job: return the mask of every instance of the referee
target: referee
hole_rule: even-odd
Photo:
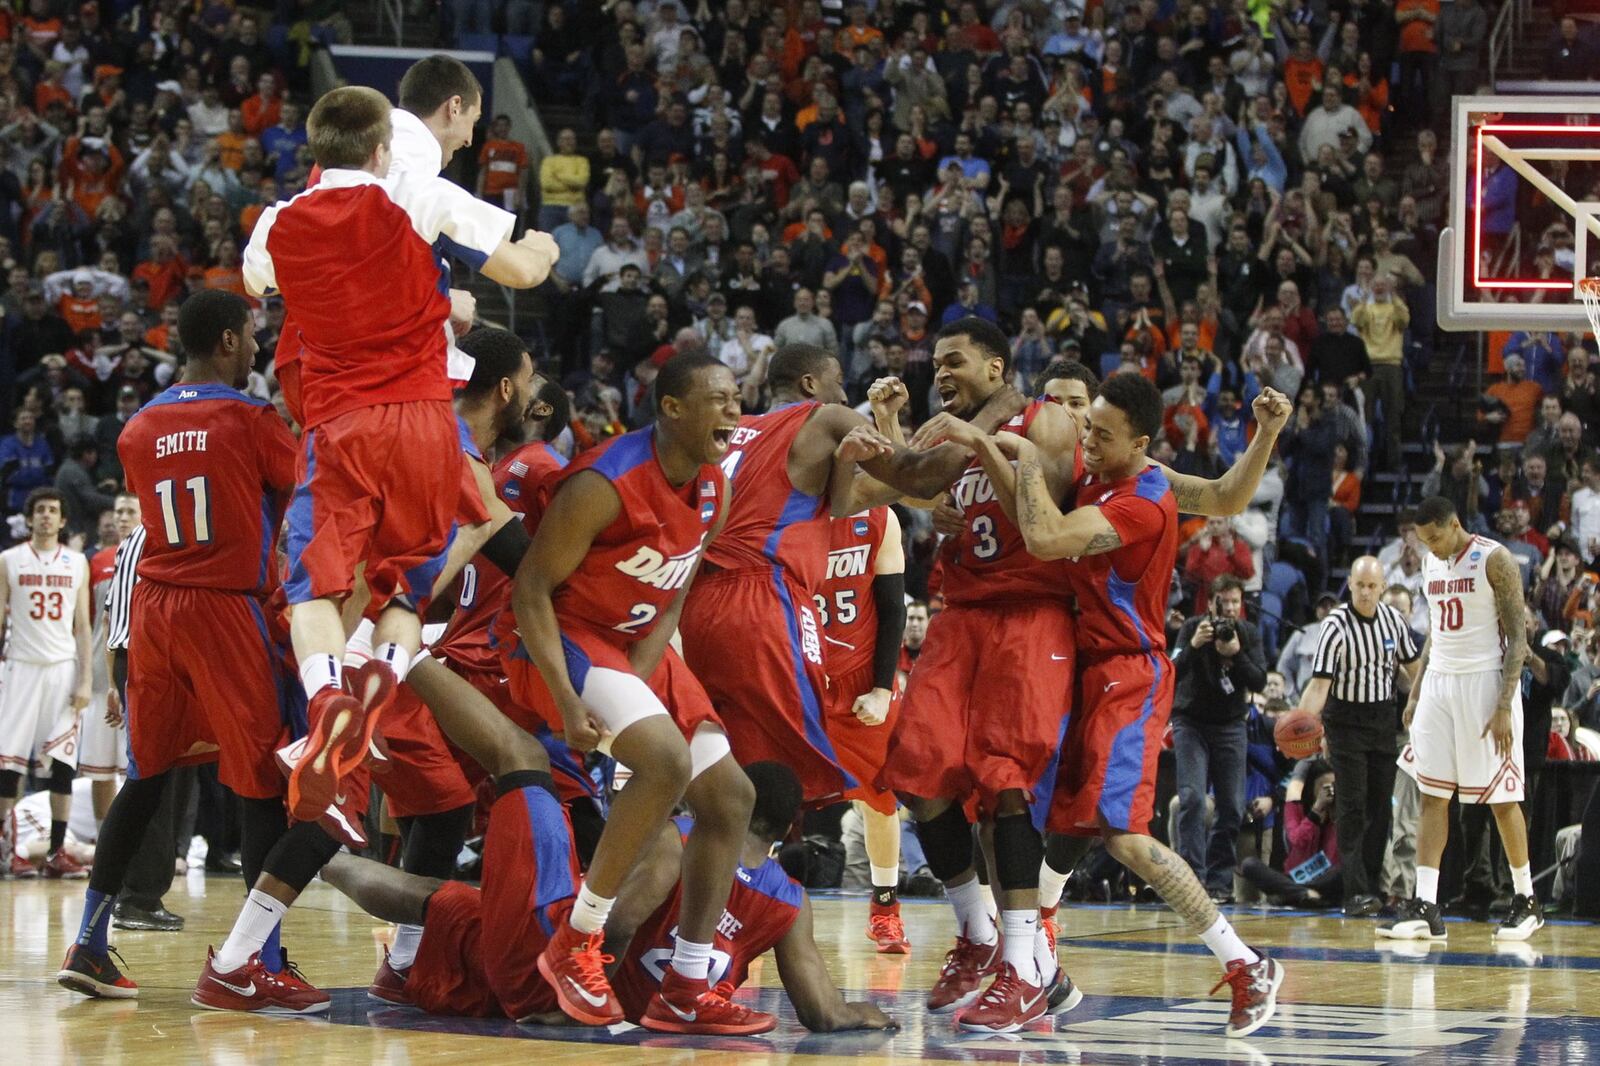
[[[1353,562],[1349,577],[1350,602],[1337,606],[1323,621],[1313,665],[1313,678],[1301,696],[1300,708],[1322,716],[1329,759],[1335,774],[1335,822],[1344,880],[1345,915],[1364,918],[1380,913],[1384,902],[1373,892],[1385,851],[1396,766],[1397,703],[1395,677],[1402,664],[1414,682],[1420,653],[1404,617],[1380,600],[1385,588],[1384,573],[1376,557],[1364,556]]]
[[[193,770],[186,770],[178,787],[168,787],[125,874],[113,911],[113,925],[119,929],[167,932],[181,931],[184,926],[184,918],[167,910],[162,899],[170,889],[175,875],[178,812],[186,807],[193,792]],[[107,710],[124,715],[122,696],[126,684],[131,601],[147,533],[141,523],[119,545],[106,599],[107,643],[111,681]]]

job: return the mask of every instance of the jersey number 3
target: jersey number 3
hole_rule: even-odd
[[[206,544],[212,541],[212,532],[208,478],[196,475],[181,484],[192,502],[192,539],[185,537],[180,511],[185,511],[180,497],[183,493],[174,479],[162,480],[156,484],[155,491],[161,504],[164,532],[169,546],[177,547],[187,544]]]

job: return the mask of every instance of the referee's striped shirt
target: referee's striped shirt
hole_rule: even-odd
[[[138,525],[118,547],[114,559],[114,569],[106,597],[105,616],[108,620],[107,647],[112,650],[126,649],[128,645],[131,599],[136,579],[136,570],[141,559],[146,536],[144,526]]]
[[[1323,623],[1313,661],[1313,677],[1331,679],[1330,695],[1338,701],[1361,704],[1387,702],[1395,697],[1395,675],[1398,664],[1413,662],[1420,653],[1405,619],[1387,604],[1379,603],[1375,615],[1366,618],[1345,602],[1329,613]]]

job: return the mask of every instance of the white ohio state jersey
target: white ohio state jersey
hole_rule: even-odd
[[[1500,543],[1475,535],[1453,559],[1443,560],[1428,551],[1423,560],[1423,589],[1430,610],[1431,640],[1427,671],[1449,674],[1466,674],[1498,669],[1502,666],[1505,645],[1492,588],[1487,573],[1489,557],[1495,552],[1505,550]]]
[[[37,554],[30,543],[23,543],[1,553],[9,590],[8,611],[9,635],[6,641],[6,657],[12,661],[45,664],[74,660],[78,654],[72,625],[79,589],[87,585],[89,578],[88,562],[82,554],[63,547],[43,555]]]

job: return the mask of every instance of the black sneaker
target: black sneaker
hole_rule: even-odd
[[[117,929],[130,930],[174,932],[181,931],[185,924],[185,918],[171,912],[159,904],[153,909],[119,901],[114,907],[112,925]]]
[[[1383,900],[1374,895],[1365,894],[1354,897],[1344,905],[1343,911],[1344,917],[1359,918],[1373,917],[1380,914],[1384,906]]]
[[[84,945],[72,944],[56,977],[58,983],[66,988],[92,998],[134,999],[138,997],[138,986],[123,974],[112,959],[116,949],[110,948],[103,954],[94,952]]]
[[[1519,894],[1513,897],[1510,910],[1494,934],[1496,940],[1515,941],[1525,941],[1544,924],[1543,910],[1539,901],[1533,896]]]
[[[1399,905],[1395,918],[1375,927],[1377,937],[1396,940],[1444,941],[1448,938],[1438,904],[1417,899],[1411,899]]]

